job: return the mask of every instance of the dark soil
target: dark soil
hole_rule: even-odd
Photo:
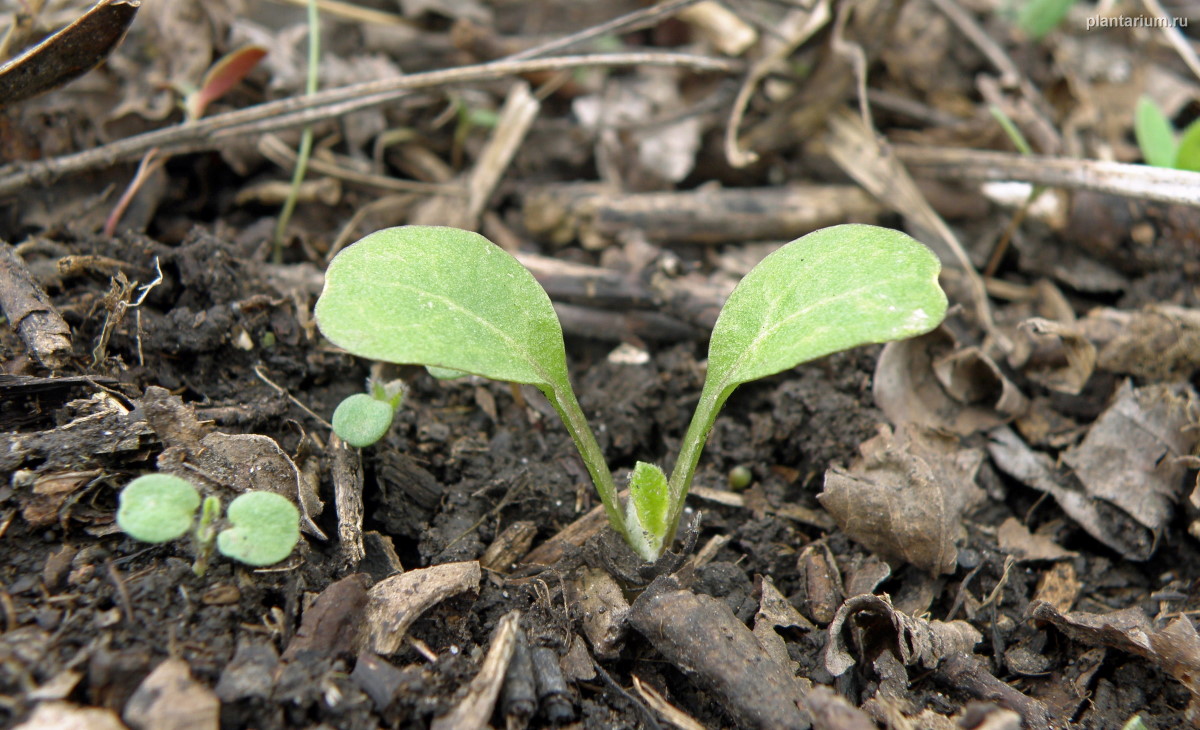
[[[952,524],[963,528],[953,571],[938,576],[852,538],[818,501],[828,469],[860,461],[860,446],[888,422],[872,391],[881,345],[837,354],[741,388],[726,405],[704,450],[686,520],[699,516],[683,555],[654,567],[629,565],[625,548],[603,532],[580,544],[557,545],[552,560],[525,560],[598,504],[586,470],[554,411],[536,389],[477,379],[437,380],[416,366],[384,366],[384,375],[405,380],[409,394],[385,440],[362,451],[365,559],[348,562],[335,507],[332,437],[324,421],[343,397],[362,390],[373,366],[324,342],[311,320],[326,252],[349,216],[379,191],[353,190],[335,205],[301,204],[284,264],[268,264],[273,205],[231,202],[247,183],[281,175],[261,158],[241,170],[226,156],[205,152],[175,156],[139,232],[100,235],[94,193],[129,180],[130,169],[102,171],[9,200],[1,230],[70,328],[71,349],[62,368],[44,368],[14,329],[0,334],[0,725],[14,728],[51,701],[107,709],[138,728],[135,693],[167,657],[182,658],[195,681],[174,687],[185,717],[184,685],[216,693],[221,728],[427,728],[466,698],[507,614],[521,612],[518,649],[538,678],[531,698],[501,699],[481,720],[496,726],[611,728],[670,726],[637,685],[648,686],[703,727],[789,727],[792,721],[737,705],[714,665],[773,682],[765,650],[738,632],[750,625],[781,642],[788,693],[795,675],[836,691],[848,719],[834,722],[819,713],[820,690],[807,695],[819,728],[857,728],[870,717],[882,727],[1012,727],[1000,708],[1016,711],[1025,727],[1120,728],[1136,714],[1148,729],[1189,725],[1200,642],[1145,648],[1111,627],[1082,635],[1032,610],[1043,599],[1067,612],[1107,615],[1133,608],[1156,631],[1195,614],[1200,600],[1200,552],[1189,528],[1194,470],[1170,497],[1175,509],[1153,532],[1150,559],[1131,559],[991,458],[984,428],[954,439],[959,448],[980,450],[982,464],[970,478],[987,494]],[[567,326],[571,380],[620,485],[639,459],[670,467],[704,380],[706,302],[690,285],[727,286],[739,247],[620,238],[604,251],[573,239],[562,248],[528,234],[518,206],[540,184],[598,178],[598,162],[579,140],[568,97],[550,97],[535,132],[538,149],[522,148],[492,207],[492,230],[512,234],[522,251],[616,271],[639,293],[660,277],[687,283],[650,302],[552,294],[555,300],[629,318],[607,333]],[[119,489],[133,477],[173,464],[171,429],[149,425],[144,404],[153,385],[192,408],[204,429],[272,438],[316,487],[325,509],[312,516],[327,540],[308,534],[286,562],[258,571],[219,558],[198,578],[187,543],[147,546],[125,537],[113,523]],[[1081,317],[1094,307],[1196,306],[1200,296],[1194,240],[1183,226],[1163,226],[1160,247],[1125,256],[1126,234],[1114,246],[1030,220],[1001,262],[995,278],[1030,293],[1041,279],[1056,280],[1065,307]],[[1123,383],[1196,385],[1197,337],[1182,330],[1122,367],[1100,365],[1080,394],[1066,395],[1018,366],[1002,363],[1046,425],[1039,437],[1021,433],[1053,465],[1099,421]],[[532,523],[532,541],[507,564],[484,570],[476,591],[455,592],[425,609],[396,653],[380,658],[363,644],[365,589],[397,573],[477,559],[518,522]],[[830,623],[849,598],[882,595],[909,620],[936,619],[978,631],[982,641],[924,662],[902,662],[909,638],[883,611],[853,624],[857,665],[834,677],[826,657]],[[625,171],[627,189],[692,189],[715,179],[730,187],[767,186],[784,177],[847,184],[820,150],[783,148],[757,166],[735,173],[721,162],[717,124],[709,119],[692,175],[671,185],[644,171]],[[385,164],[412,175],[419,150],[467,170],[489,131],[435,126],[444,105],[439,97],[413,99],[402,115],[423,139]],[[90,146],[104,131],[59,105],[11,113],[9,137],[33,137],[43,113]],[[633,617],[615,616],[607,645],[589,622],[603,620],[586,586],[596,572],[614,576],[618,603],[634,601]],[[977,206],[954,221],[966,240],[987,241],[1012,215],[971,191]],[[1065,552],[1018,561],[997,534],[1013,518]],[[986,340],[978,318],[959,307],[948,324],[960,349]],[[695,614],[681,628],[644,608],[682,594]],[[1002,323],[1046,314],[1027,300],[995,298]],[[668,48],[685,27],[675,20],[627,41]],[[678,81],[682,97],[721,93],[707,77]],[[913,58],[889,57],[893,86],[915,94],[904,69]],[[621,341],[649,355],[636,365],[609,356]],[[754,479],[743,492],[727,486],[734,467],[747,467]],[[70,139],[42,139],[46,157],[76,146]],[[981,61],[972,59],[953,75],[968,86]],[[1016,55],[1035,75],[1048,73],[1045,61]],[[521,682],[512,658],[503,698]],[[1117,289],[1095,283],[1096,270],[1121,282]],[[335,42],[331,52],[354,58],[353,44]],[[903,123],[881,112],[880,128],[896,130]],[[446,29],[425,17],[431,39]],[[775,590],[788,604],[768,611]],[[1071,600],[1050,600],[1061,583]],[[878,223],[905,225],[881,212]]]

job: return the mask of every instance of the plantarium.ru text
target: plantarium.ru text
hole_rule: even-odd
[[[947,301],[937,282],[940,262],[925,246],[899,231],[865,225],[840,225],[811,233],[774,251],[745,276],[724,305],[710,338],[707,378],[670,479],[655,465],[639,462],[632,473],[628,504],[621,506],[613,478],[570,385],[561,327],[547,294],[528,271],[510,255],[478,234],[452,228],[411,226],[388,229],[371,234],[341,252],[329,266],[315,313],[319,328],[330,341],[356,355],[389,362],[430,366],[538,387],[556,409],[581,454],[612,525],[643,560],[654,561],[672,542],[701,452],[719,410],[737,386],[858,345],[904,339],[930,331],[944,319]]]

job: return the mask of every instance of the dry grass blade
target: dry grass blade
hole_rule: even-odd
[[[366,173],[334,163],[319,157],[313,157],[308,160],[308,168],[315,173],[332,177],[350,183],[379,190],[401,193],[451,195],[455,193],[453,186],[394,178],[389,176]],[[294,168],[297,158],[296,153],[275,135],[266,135],[259,141],[258,149],[264,156],[285,170],[290,171]]]
[[[894,152],[915,174],[949,180],[980,182],[991,181],[1020,181],[1042,186],[1092,191],[1157,202],[1200,207],[1200,173],[1124,163],[1049,156],[1030,156],[992,151],[895,145]]]
[[[468,190],[465,205],[461,198],[444,195],[422,201],[409,220],[410,224],[445,225],[477,231],[482,213],[495,188],[526,136],[540,108],[528,85],[522,82],[511,88],[492,136],[473,169],[465,178],[463,186]]]
[[[653,687],[643,682],[638,676],[634,675],[632,679],[634,689],[646,704],[661,716],[667,722],[680,730],[704,730],[704,726],[699,723],[684,712],[670,703],[664,696]]]
[[[1200,79],[1200,59],[1190,41],[1176,26],[1178,19],[1170,16],[1158,0],[1143,0],[1144,5],[1148,12],[1159,21],[1159,26],[1168,42],[1172,46],[1191,72]]]
[[[43,184],[65,175],[133,159],[157,146],[167,153],[216,149],[228,138],[298,127],[392,102],[417,89],[440,87],[531,73],[591,67],[647,65],[686,68],[699,72],[729,73],[741,70],[743,63],[691,54],[647,52],[635,53],[594,54],[515,61],[506,60],[378,80],[331,89],[313,95],[279,100],[131,137],[82,152],[30,163],[7,165],[0,169],[0,195],[12,193],[29,184]]]
[[[738,169],[752,164],[759,158],[756,152],[739,147],[738,131],[751,97],[761,81],[778,68],[804,43],[830,20],[831,14],[829,0],[820,0],[812,10],[797,10],[785,20],[786,27],[781,29],[786,35],[786,40],[753,66],[742,83],[731,109],[724,140],[725,153],[730,165]]]

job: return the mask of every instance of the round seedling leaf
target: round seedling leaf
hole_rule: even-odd
[[[220,532],[217,537],[217,549],[225,556],[256,567],[265,566],[280,562],[289,556],[299,540],[299,511],[291,501],[281,495],[272,492],[252,491],[243,494],[233,500],[228,507],[225,517],[233,526]]]
[[[141,542],[160,543],[180,538],[190,529],[201,500],[199,493],[191,483],[179,477],[166,474],[151,474],[138,477],[127,485],[120,494],[116,520],[120,528],[127,534]]]
[[[357,356],[388,362],[429,366],[542,387],[569,387],[561,327],[549,298],[532,274],[507,252],[476,233],[447,227],[407,226],[376,231],[340,252],[327,268],[324,287],[315,309],[317,324],[327,339]]]
[[[342,440],[354,447],[363,448],[374,444],[386,434],[393,420],[394,410],[391,404],[364,393],[359,393],[344,399],[335,410],[332,419],[333,430]]]

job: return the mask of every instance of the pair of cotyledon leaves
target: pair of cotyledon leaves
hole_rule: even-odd
[[[289,556],[299,539],[299,512],[295,505],[283,495],[262,491],[251,491],[238,496],[227,506],[226,519],[231,525],[217,534],[217,548],[223,555],[253,566],[264,566],[276,563]],[[202,499],[195,487],[185,479],[167,474],[149,474],[136,478],[122,490],[116,520],[121,529],[134,538],[143,542],[160,543],[180,538],[193,528]]]
[[[357,355],[382,361],[422,365],[537,386],[557,404],[572,401],[561,327],[550,300],[531,273],[507,253],[478,234],[453,228],[409,226],[377,231],[341,252],[330,265],[315,315],[321,331],[332,342]],[[841,225],[814,232],[775,250],[744,277],[724,305],[711,336],[706,383],[665,500],[659,478],[646,503],[632,505],[648,522],[668,524],[672,533],[703,442],[722,403],[738,385],[782,371],[801,363],[863,344],[886,342],[925,333],[942,322],[947,300],[936,282],[941,264],[925,246],[899,231],[865,225]]]
[[[453,228],[409,226],[377,231],[341,252],[329,267],[315,316],[322,332],[332,342],[362,357],[391,362],[426,365],[536,386],[569,387],[562,330],[549,298],[528,270],[507,253],[478,234]],[[797,364],[858,345],[900,339],[929,331],[943,319],[947,300],[936,282],[940,263],[926,247],[899,231],[864,225],[843,225],[816,231],[773,252],[743,279],[724,306],[711,337],[707,379],[721,384],[720,391],[791,368]]]

